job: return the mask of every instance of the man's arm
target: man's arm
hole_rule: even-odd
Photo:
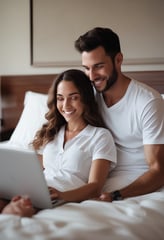
[[[144,145],[145,158],[149,166],[149,170],[139,177],[136,180],[126,187],[122,189],[118,189],[123,199],[125,198],[137,196],[150,193],[155,191],[164,186],[164,144],[155,144],[153,145]],[[113,201],[112,197],[110,193],[102,193],[100,197],[100,200],[109,201]]]

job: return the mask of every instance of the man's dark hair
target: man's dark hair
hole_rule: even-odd
[[[117,53],[121,52],[120,43],[118,35],[114,32],[111,29],[107,28],[96,27],[82,35],[75,41],[75,47],[81,54],[83,51],[87,51],[87,52],[91,51],[100,46],[101,46],[104,48],[106,53],[113,59],[116,55]]]

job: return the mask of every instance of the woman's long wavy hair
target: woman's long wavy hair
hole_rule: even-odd
[[[79,91],[81,98],[82,103],[83,102],[84,106],[84,110],[83,117],[86,124],[89,124],[93,126],[100,127],[105,127],[105,124],[99,112],[97,103],[95,99],[93,87],[89,79],[85,74],[85,73],[80,70],[74,69],[70,69],[72,70],[67,70],[58,75],[56,79],[55,78],[49,90],[48,95],[48,100],[47,105],[49,110],[48,111],[45,115],[46,120],[47,118],[47,123],[45,123],[42,127],[36,134],[34,139],[32,143],[32,145],[36,150],[43,146],[54,139],[55,136],[59,131],[62,126],[66,124],[66,120],[64,118],[60,113],[57,108],[57,92],[58,84],[62,81],[64,80],[73,82],[76,87]]]

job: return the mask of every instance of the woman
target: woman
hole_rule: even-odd
[[[41,151],[43,156],[43,165],[45,177],[50,190],[51,198],[54,199],[61,199],[67,202],[78,202],[92,198],[96,198],[100,195],[102,188],[109,173],[116,163],[116,151],[113,139],[110,132],[106,129],[102,119],[98,111],[98,108],[94,96],[93,88],[89,79],[81,70],[67,70],[60,74],[53,83],[49,91],[48,104],[49,110],[46,115],[47,123],[43,125],[41,129],[36,134],[36,136],[32,144],[35,150]],[[12,201],[9,205],[2,210],[3,213],[13,213],[17,214],[18,211],[13,211],[14,207],[12,206],[17,206],[17,209],[21,210],[18,215],[27,216],[27,211],[31,212],[28,216],[34,213],[30,200],[19,197]],[[25,212],[22,211],[23,207],[25,208]]]

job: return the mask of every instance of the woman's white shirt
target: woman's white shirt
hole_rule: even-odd
[[[112,135],[107,129],[92,126],[88,124],[80,133],[73,138],[69,140],[64,144],[65,125],[63,126],[55,137],[55,139],[46,145],[43,151],[43,164],[45,169],[44,172],[48,185],[56,188],[62,191],[71,189],[79,187],[87,183],[92,162],[97,159],[105,159],[111,161],[111,169],[115,167],[116,163],[116,150]]]

